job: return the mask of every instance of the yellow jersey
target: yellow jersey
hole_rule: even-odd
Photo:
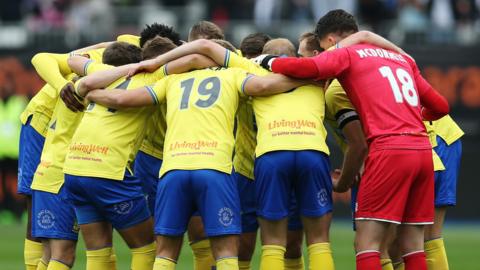
[[[166,99],[167,109],[166,117],[167,127],[164,146],[164,159],[159,173],[160,177],[170,170],[188,170],[211,169],[230,174],[232,170],[232,158],[234,143],[234,136],[233,131],[235,114],[242,91],[243,84],[247,76],[246,72],[240,69],[217,69],[204,69],[182,74],[170,75],[157,82],[153,88],[148,88],[155,103],[161,103]]]
[[[237,127],[235,137],[235,152],[233,162],[234,167],[236,172],[250,179],[254,180],[254,166],[256,142],[256,126],[255,117],[252,104],[252,101],[249,97],[240,99],[236,115],[236,119]]]
[[[257,139],[256,156],[258,157],[265,153],[273,151],[284,150],[294,151],[297,150],[316,150],[329,154],[329,150],[326,142],[327,133],[323,123],[325,111],[325,100],[323,88],[311,85],[307,85],[299,87],[292,91],[265,97],[253,97],[253,107],[258,128],[257,135]],[[270,73],[251,61],[235,54],[230,53],[227,49],[225,60],[225,66],[241,68],[252,74],[262,76]]]
[[[87,107],[83,118],[74,134],[68,149],[64,166],[64,173],[79,176],[96,177],[123,181],[126,169],[131,170],[131,165],[145,135],[145,124],[155,108],[151,107],[136,108],[117,110],[105,107],[99,104],[90,103]],[[120,89],[131,90],[147,85],[152,85],[165,76],[165,68],[161,67],[156,71],[152,73],[141,73],[136,75],[131,78],[121,78],[107,87],[107,91],[114,88]]]
[[[83,113],[76,113],[69,110],[61,99],[57,99],[54,111],[51,119],[48,125],[48,129],[45,142],[42,151],[41,159],[34,176],[31,187],[33,189],[57,194],[64,182],[64,176],[62,171],[66,152],[66,148],[81,118]],[[75,74],[73,74],[66,79],[71,79]]]
[[[343,152],[345,153],[347,145],[346,140],[343,134],[342,130],[345,125],[349,122],[353,120],[359,120],[358,114],[356,112],[354,107],[351,103],[346,93],[342,87],[338,80],[334,79],[330,84],[327,89],[325,93],[326,109],[325,120],[330,126],[334,131],[333,135],[338,144]]]
[[[27,120],[31,116],[30,126],[31,126],[40,134],[44,137],[46,137],[48,129],[48,125],[52,116],[55,106],[57,102],[58,96],[56,89],[49,85],[50,84],[45,84],[40,90],[30,101],[25,109],[20,116],[20,120],[22,124],[26,124]]]
[[[437,136],[441,137],[446,143],[448,145],[449,145],[461,138],[464,134],[463,130],[462,130],[450,116],[451,115],[447,115],[435,121],[424,121],[427,131],[429,135],[430,141],[433,147],[436,147],[437,144],[436,137]]]
[[[165,136],[166,130],[167,128],[165,116],[166,114],[166,104],[164,103],[160,104],[158,109],[154,111],[149,119],[146,127],[145,136],[140,148],[140,152],[141,151],[145,153],[158,159],[163,159],[163,152]]]
[[[54,193],[58,193],[64,182],[64,177],[63,168],[68,145],[83,115],[83,112],[76,113],[67,108],[62,100],[57,98],[53,113],[47,127],[46,139],[42,151],[41,160],[34,175],[31,188],[35,190],[39,190]],[[88,71],[95,72],[111,68],[111,66],[101,64],[96,65],[91,65]],[[77,75],[71,73],[66,80],[70,80]]]

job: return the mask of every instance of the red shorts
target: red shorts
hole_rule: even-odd
[[[431,149],[425,150],[413,150],[390,149],[386,150],[377,150],[369,153],[365,165],[365,170],[360,183],[355,214],[355,220],[375,220],[401,224],[432,224],[434,219],[434,173]]]

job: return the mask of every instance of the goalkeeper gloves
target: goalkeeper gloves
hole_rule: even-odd
[[[263,54],[253,59],[254,62],[262,67],[267,70],[271,71],[271,66],[273,62],[273,60],[281,56],[276,55],[273,55]]]

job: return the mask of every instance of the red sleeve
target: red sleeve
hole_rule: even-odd
[[[271,70],[276,73],[280,73],[294,78],[307,79],[313,79],[318,77],[318,71],[315,63],[312,58],[305,58],[285,57],[281,57],[275,59],[272,64]]]
[[[423,106],[422,111],[422,115],[423,119],[429,121],[433,121],[438,119],[448,114],[449,112],[449,105],[446,99],[435,90],[425,79],[421,74],[416,64],[413,60],[409,60],[410,64],[414,73],[414,77],[419,95],[420,103]]]
[[[308,58],[295,58],[291,57],[283,58],[276,58],[271,65],[271,70],[276,73],[280,73],[291,77],[303,79],[312,79],[319,80],[333,78],[337,76],[349,67],[350,61],[348,52],[345,47],[340,49],[336,49],[332,51],[323,52],[317,56]]]

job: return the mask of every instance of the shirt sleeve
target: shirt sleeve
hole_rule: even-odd
[[[92,60],[90,60],[84,64],[84,72],[85,76],[86,76],[93,73],[106,70],[112,69],[115,67],[113,66],[96,62]]]
[[[166,98],[167,83],[168,77],[165,77],[156,83],[153,87],[151,86],[146,86],[147,91],[148,91],[151,96],[154,103],[155,104],[161,104]]]
[[[324,52],[312,58],[317,68],[318,73],[317,80],[333,78],[337,77],[343,72],[349,68],[350,64],[350,56],[347,48],[340,48],[333,50]]]
[[[339,129],[343,129],[344,126],[348,123],[355,120],[360,120],[356,111],[338,80],[334,80],[327,89],[325,94],[326,106],[326,110],[330,117],[334,119],[337,123]]]
[[[416,84],[419,97],[420,103],[423,106],[422,113],[423,118],[430,121],[439,119],[449,113],[449,105],[446,99],[435,90],[425,79],[420,73],[419,69],[415,62],[411,58],[407,58],[412,68],[414,75],[414,79]]]
[[[271,68],[273,72],[283,74],[292,77],[302,79],[312,79],[319,80],[337,77],[337,76],[348,68],[350,64],[350,59],[349,54],[346,48],[342,48],[331,51],[324,52],[314,57],[306,58],[297,58],[293,57],[277,58],[273,61]]]
[[[234,53],[226,49],[226,53],[225,57],[224,66],[230,68],[239,68],[244,70],[252,74],[254,74],[260,76],[267,75],[269,72],[261,67],[250,60]]]

